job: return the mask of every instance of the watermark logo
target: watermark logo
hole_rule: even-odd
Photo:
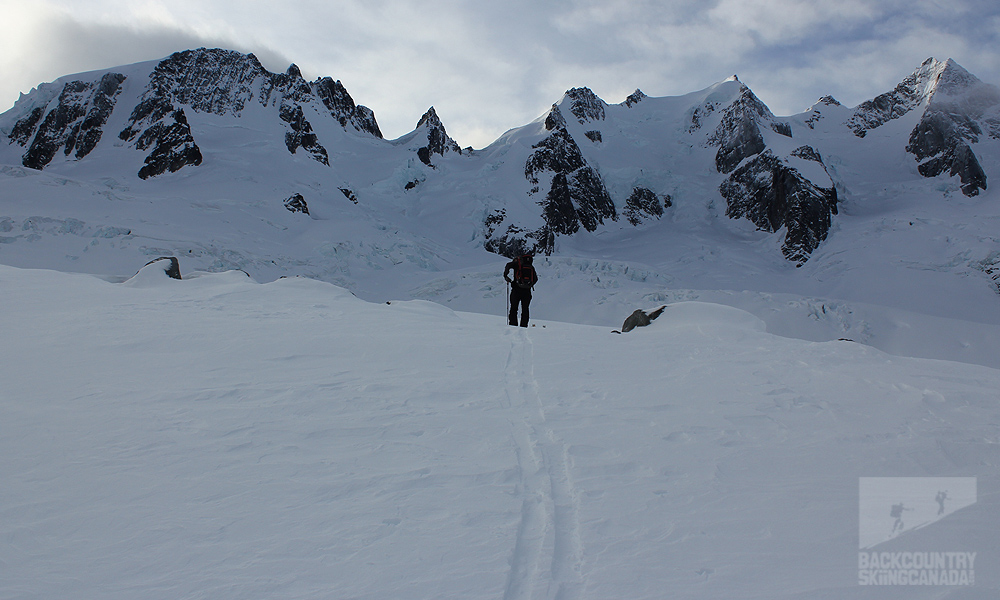
[[[859,585],[973,585],[976,553],[950,549],[928,552],[877,551],[875,547],[912,531],[929,526],[976,502],[976,479],[972,477],[956,478],[859,478]]]

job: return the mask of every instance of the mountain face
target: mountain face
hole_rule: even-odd
[[[115,135],[129,146],[145,153],[144,165],[136,174],[143,179],[201,164],[202,154],[188,121],[187,114],[193,112],[240,118],[248,103],[255,101],[264,106],[275,106],[286,130],[284,143],[291,154],[301,149],[317,162],[329,164],[327,150],[320,142],[302,108],[309,105],[342,125],[378,138],[382,138],[372,110],[356,105],[340,82],[324,78],[308,84],[294,64],[283,75],[265,71],[255,56],[219,49],[202,49],[176,53],[156,65],[141,84],[145,86],[122,129]],[[97,83],[75,79],[64,83],[56,101],[49,99],[50,90],[40,91],[27,99],[32,108],[18,117],[11,127],[10,143],[26,148],[21,164],[32,169],[44,169],[59,151],[80,160],[90,153],[103,137],[104,129],[126,76],[116,72],[108,72]]]
[[[115,101],[125,76],[117,73],[107,73],[97,82],[74,81],[66,83],[59,94],[57,104],[46,112],[43,106],[35,106],[13,124],[10,134],[10,143],[20,145],[26,149],[22,157],[24,166],[35,169],[41,169],[51,161],[60,149],[67,156],[73,155],[77,159],[82,159],[94,149],[103,135],[103,129],[114,107]]]
[[[950,177],[959,176],[963,195],[974,196],[987,187],[987,177],[972,147],[984,134],[1000,140],[1000,94],[996,87],[984,84],[952,60],[941,62],[929,58],[911,75],[905,79],[891,92],[879,96],[859,106],[847,123],[857,137],[864,137],[869,131],[914,111],[920,111],[919,121],[911,132],[905,149],[919,161],[918,171],[925,177],[936,177],[947,171]]]
[[[638,89],[620,104],[608,104],[587,88],[572,88],[535,122],[511,130],[484,150],[463,149],[449,135],[433,106],[420,118],[414,131],[395,140],[384,140],[372,110],[355,103],[342,84],[326,76],[308,83],[294,64],[284,73],[267,72],[255,57],[217,48],[183,51],[159,61],[63,78],[34,90],[0,117],[0,163],[56,174],[73,174],[98,186],[112,180],[138,197],[169,182],[191,181],[188,196],[213,195],[191,203],[198,207],[233,194],[253,207],[272,206],[314,221],[362,219],[393,248],[404,242],[384,232],[420,229],[423,236],[406,243],[423,250],[400,250],[406,259],[432,266],[442,245],[461,251],[469,245],[508,256],[526,252],[558,254],[563,243],[580,244],[592,239],[630,238],[633,232],[673,231],[676,223],[710,223],[748,238],[773,239],[785,259],[801,267],[833,232],[844,197],[857,197],[885,176],[870,167],[889,153],[906,157],[913,168],[892,177],[934,179],[946,193],[952,188],[970,198],[987,189],[1000,138],[1000,92],[950,61],[927,60],[891,91],[849,109],[827,95],[804,114],[779,118],[736,76],[686,96],[651,98]],[[131,225],[104,223],[99,230],[138,231]],[[340,243],[356,254],[365,243],[349,240]],[[346,267],[323,267],[321,277]],[[264,265],[281,261],[243,258]],[[314,260],[295,256],[288,264]]]

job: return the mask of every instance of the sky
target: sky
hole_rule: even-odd
[[[1000,4],[994,0],[839,0],[835,2],[792,0],[363,0],[124,0],[0,0],[0,112],[10,109],[21,93],[61,76],[163,58],[178,50],[201,47],[220,47],[254,53],[269,71],[283,71],[294,62],[309,81],[326,75],[341,81],[357,103],[373,109],[383,134],[390,140],[410,132],[427,109],[433,105],[451,136],[462,146],[484,147],[508,130],[536,119],[569,88],[587,86],[609,103],[619,103],[637,88],[650,96],[675,96],[699,90],[737,74],[779,117],[802,112],[826,94],[851,107],[891,89],[928,57],[951,58],[987,83],[1000,84]]]

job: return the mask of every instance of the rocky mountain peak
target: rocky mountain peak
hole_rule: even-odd
[[[418,121],[417,126],[418,129],[426,125],[429,128],[435,128],[439,127],[443,128],[443,125],[434,107],[432,105],[421,117]]]
[[[542,207],[543,227],[529,230],[508,222],[503,212],[488,217],[485,247],[489,250],[504,255],[525,252],[550,254],[554,249],[556,235],[571,235],[582,229],[593,232],[607,220],[618,221],[618,212],[599,172],[588,163],[568,127],[558,103],[553,105],[543,123],[548,134],[532,146],[532,152],[525,162],[524,175],[530,186],[529,196],[544,193],[545,197],[536,203]],[[587,89],[575,88],[567,93],[563,100],[569,100],[571,108],[590,107],[577,111],[588,119],[596,117],[594,100],[600,103],[600,120],[604,119],[603,102]],[[502,234],[497,231],[506,222],[507,226]]]
[[[582,88],[573,88],[567,91],[564,96],[564,102],[568,102],[570,111],[577,119],[579,123],[583,124],[588,122],[603,121],[605,118],[605,109],[606,103],[601,99],[589,88],[584,87]]]
[[[951,96],[962,94],[972,88],[983,83],[951,58],[944,61],[938,61],[933,58],[929,58],[915,71],[914,76],[919,86],[918,90],[922,99],[931,100],[936,96],[941,94]]]
[[[431,160],[431,154],[437,154],[443,156],[448,152],[462,153],[460,146],[448,135],[442,122],[432,105],[418,121],[416,129],[421,136],[426,135],[426,145],[421,147],[417,150],[418,156],[423,163],[433,167]]]
[[[22,157],[22,164],[27,167],[40,170],[50,163],[61,149],[66,157],[72,156],[77,160],[82,159],[91,152],[102,138],[104,126],[113,110],[123,83],[127,77],[118,73],[105,73],[98,82],[77,80],[68,82],[63,85],[55,105],[39,103],[30,108],[28,112],[15,122],[10,133],[10,143],[16,143],[27,149]]]
[[[637,88],[633,93],[629,95],[623,103],[625,106],[630,107],[638,103],[648,96]]]
[[[845,124],[859,137],[864,137],[869,130],[879,127],[889,121],[897,119],[923,105],[929,104],[936,95],[953,96],[982,83],[953,60],[939,61],[933,58],[928,58],[911,74],[905,78],[891,91],[880,95],[859,105]]]
[[[254,97],[255,83],[269,74],[253,54],[243,54],[232,50],[200,48],[178,52],[160,62],[152,72],[145,97],[162,97],[178,104],[190,106],[195,111],[221,115],[228,114],[236,116],[241,113],[246,103]]]
[[[945,172],[960,178],[962,192],[968,196],[974,196],[987,187],[987,177],[971,145],[978,143],[986,128],[993,135],[989,115],[1000,113],[1000,91],[994,86],[986,85],[951,59],[941,62],[930,57],[915,72],[913,78],[918,85],[917,91],[925,108],[918,123],[911,133],[906,149],[919,162],[918,171],[926,177],[935,177]]]
[[[723,109],[721,121],[709,138],[709,143],[719,147],[716,157],[716,165],[719,172],[728,174],[745,159],[761,152],[767,147],[761,131],[761,125],[786,137],[792,137],[791,128],[787,123],[778,120],[764,103],[744,84],[740,83],[739,94],[735,100]]]
[[[356,104],[338,80],[323,78],[311,83],[304,80],[298,67],[292,63],[285,73],[272,73],[266,70],[255,56],[230,50],[200,48],[175,53],[157,63],[152,69],[138,100],[118,137],[131,147],[148,153],[139,175],[143,179],[201,163],[202,156],[188,119],[191,112],[240,117],[253,101],[265,107],[277,106],[280,119],[286,128],[285,142],[290,153],[302,149],[318,162],[329,164],[327,152],[314,132],[309,118],[324,117],[324,110],[342,126],[379,138],[383,137],[371,109]],[[21,163],[31,168],[42,169],[61,151],[78,160],[90,153],[101,139],[104,127],[117,103],[125,76],[108,71],[98,80],[76,80],[63,83],[60,89],[53,85],[42,86],[25,98],[11,128],[10,141],[25,148]]]

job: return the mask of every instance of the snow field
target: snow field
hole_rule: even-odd
[[[0,597],[9,598],[635,598],[892,598],[989,597],[1000,585],[988,567],[1000,554],[995,538],[1000,447],[999,371],[975,365],[894,357],[853,342],[809,342],[768,335],[761,320],[739,309],[700,302],[673,302],[653,325],[619,336],[602,327],[542,321],[530,329],[508,328],[501,317],[457,312],[423,300],[369,304],[330,284],[296,277],[259,285],[242,273],[186,273],[184,281],[168,280],[153,268],[122,285],[88,276],[0,267],[4,298],[0,417],[0,565]],[[908,535],[941,550],[977,550],[981,566],[974,589],[857,587],[858,478],[864,476],[977,477],[980,501],[941,524]]]

